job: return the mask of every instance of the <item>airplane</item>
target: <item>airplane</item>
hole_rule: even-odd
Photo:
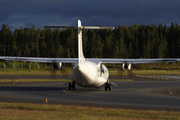
[[[105,91],[109,90],[110,92],[111,90],[111,85],[117,85],[109,81],[109,72],[107,68],[103,63],[113,63],[113,64],[117,63],[121,63],[122,65],[122,69],[125,70],[131,70],[131,64],[142,63],[149,63],[168,62],[175,62],[180,61],[180,59],[178,58],[172,58],[152,59],[124,59],[98,58],[85,58],[83,54],[82,35],[82,29],[114,29],[114,27],[108,27],[100,26],[102,27],[94,26],[82,26],[80,20],[78,20],[78,25],[77,27],[71,26],[43,26],[46,28],[63,28],[78,29],[78,58],[50,58],[30,57],[16,57],[4,56],[0,56],[0,59],[3,59],[9,61],[18,61],[33,62],[52,63],[56,65],[60,69],[62,64],[60,63],[75,63],[74,67],[73,65],[71,76],[72,76],[72,82],[69,82],[68,85],[69,90],[73,89],[74,91],[75,89],[75,84],[76,84],[83,87],[91,87],[98,88],[104,85]]]

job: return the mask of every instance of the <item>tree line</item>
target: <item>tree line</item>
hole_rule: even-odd
[[[112,30],[83,30],[83,46],[84,56],[87,58],[148,58],[180,58],[180,25],[172,23],[168,26],[160,24],[158,25],[150,24],[152,25],[144,25],[138,24],[127,26],[119,26]],[[0,56],[10,56],[33,57],[38,57],[71,58],[76,58],[78,53],[77,29],[39,29],[41,28],[36,29],[34,25],[30,28],[26,28],[16,29],[13,31],[5,24],[3,24],[0,33]]]

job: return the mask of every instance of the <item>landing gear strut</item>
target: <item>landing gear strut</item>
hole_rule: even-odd
[[[75,89],[75,82],[71,82],[73,83],[69,82],[69,90],[73,89],[74,91]]]
[[[106,92],[108,88],[110,92],[111,90],[111,84],[107,82],[106,84],[105,82],[105,90]]]

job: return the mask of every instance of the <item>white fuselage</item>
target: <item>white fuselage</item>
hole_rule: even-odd
[[[89,61],[83,61],[85,62],[74,65],[73,69],[72,70],[72,80],[77,84],[80,86],[89,87],[99,87],[103,85],[103,84],[107,82],[109,75],[108,69],[107,69],[105,65],[102,64],[102,65],[94,63],[95,62]]]

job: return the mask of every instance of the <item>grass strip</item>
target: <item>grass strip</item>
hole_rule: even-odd
[[[114,70],[110,70],[109,73],[112,74],[122,74],[120,75],[124,74],[125,76],[125,74],[130,75],[180,75],[180,70],[167,70],[169,71],[165,70],[138,70],[124,71],[120,70],[122,71]]]
[[[49,82],[60,81],[64,82],[63,81],[67,82],[65,81],[69,82],[73,80],[68,79],[70,80],[66,79],[0,79],[0,83],[5,82],[15,82],[13,83],[20,82]],[[135,80],[129,79],[110,79],[110,81],[133,81]]]
[[[40,69],[36,69],[26,70],[28,69],[23,70],[9,69],[1,70],[0,68],[0,75],[71,75],[71,71],[56,70],[48,70]]]
[[[55,70],[43,70],[39,69],[25,70],[8,69],[4,70],[5,69],[1,70],[0,68],[0,75],[71,75],[71,71]],[[129,71],[117,70],[109,70],[109,74],[119,74],[136,75],[180,75],[180,70],[133,70]]]
[[[0,82],[14,82],[12,81],[17,82],[45,82],[58,81],[70,81],[72,80],[62,79],[0,79]]]
[[[42,104],[22,103],[12,103],[0,102],[0,119],[35,119],[39,120],[46,119],[50,120],[59,119],[63,119],[67,120],[72,119],[102,119],[106,120],[113,119],[119,119],[136,120],[143,119],[147,120],[152,119],[168,119],[166,120],[175,119],[180,119],[180,112],[178,111],[163,111],[147,110],[143,110],[123,109],[108,108],[94,107],[85,106],[65,105],[56,105]]]

